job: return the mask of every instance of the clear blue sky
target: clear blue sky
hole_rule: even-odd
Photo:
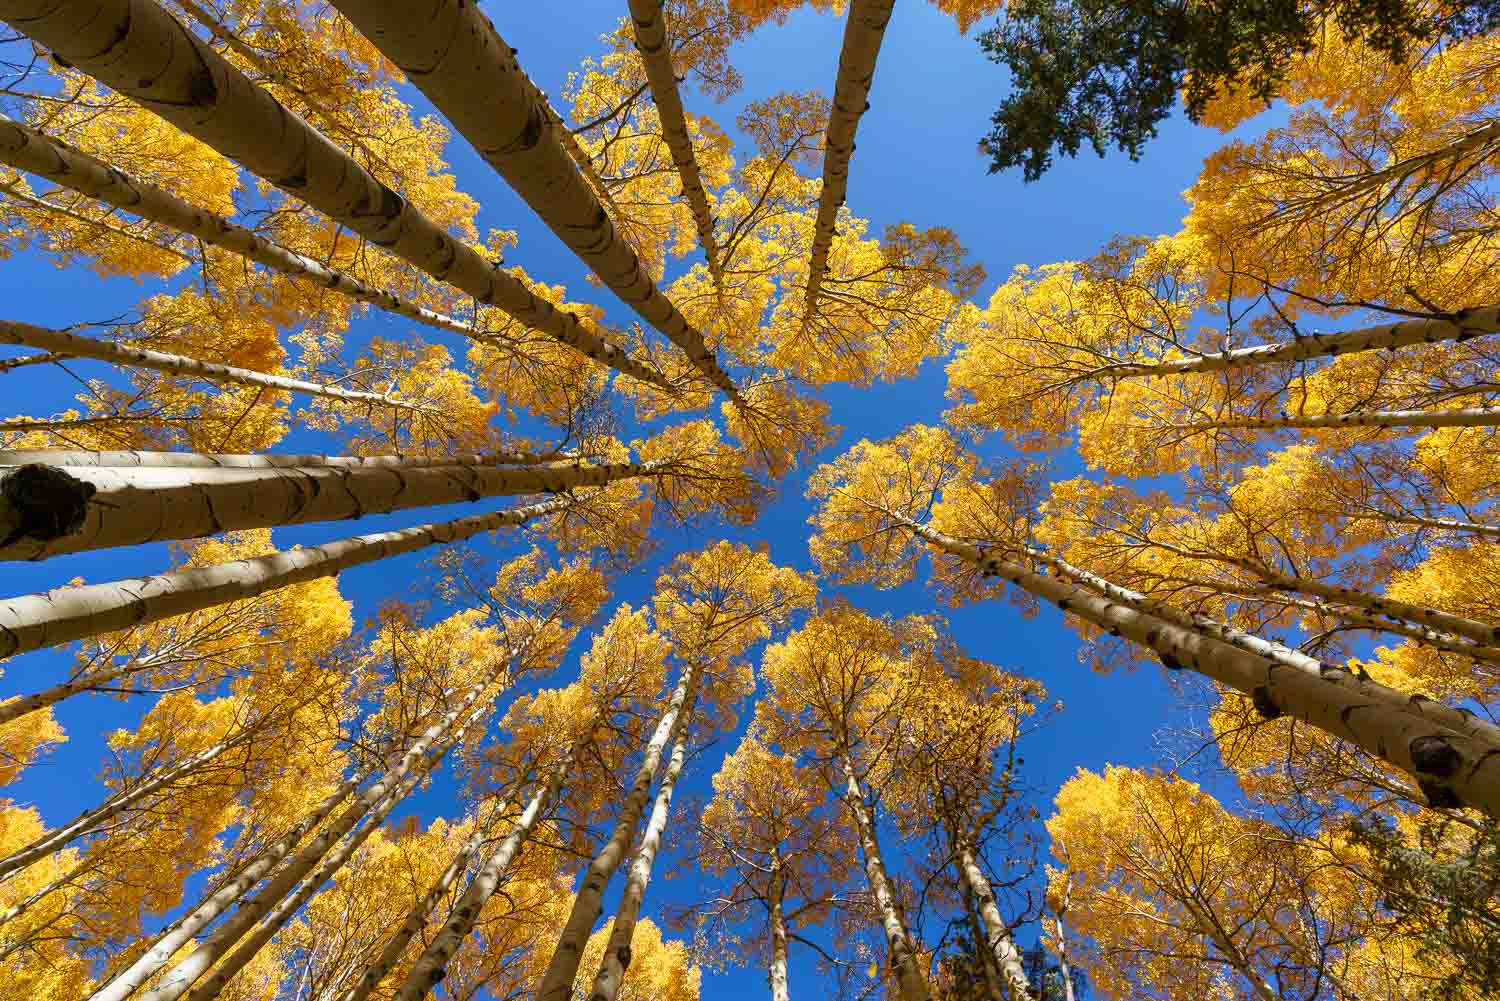
[[[1135,165],[1122,156],[1061,162],[1039,183],[1025,186],[1017,175],[990,177],[975,145],[1006,85],[1002,70],[983,59],[974,36],[960,36],[951,20],[919,0],[904,0],[890,24],[851,172],[848,206],[878,226],[900,221],[952,227],[990,274],[980,304],[1012,268],[1089,255],[1115,234],[1171,232],[1185,210],[1180,196],[1221,136],[1174,119]],[[1151,763],[1157,757],[1151,738],[1173,711],[1173,696],[1160,670],[1104,676],[1081,667],[1074,638],[1051,608],[1025,622],[1013,607],[999,602],[948,613],[954,632],[968,652],[1040,679],[1066,708],[1026,749],[1026,773],[1044,817],[1056,788],[1078,767]],[[730,131],[742,104],[786,90],[832,90],[843,19],[805,12],[761,30],[733,53],[746,87],[721,106],[689,93],[688,110],[709,114]],[[90,697],[68,700],[57,713],[70,739],[2,794],[37,807],[55,824],[101,798],[98,776],[108,730],[135,721],[146,704]],[[8,318],[55,326],[119,316],[158,288],[119,279],[103,282],[80,268],[61,269],[37,253],[21,252],[0,265],[0,296]],[[488,4],[490,15],[537,83],[557,98],[568,71],[601,48],[596,38],[624,11],[622,1],[578,0],[567,4]],[[603,291],[586,287],[582,267],[459,140],[448,151],[461,187],[480,201],[479,229],[517,229],[520,245],[507,256],[538,279],[568,284],[575,297],[599,303],[620,319],[624,310]],[[831,389],[825,394],[844,437],[816,461],[826,461],[860,437],[887,437],[913,422],[937,423],[944,408],[942,362],[933,362],[916,379],[866,390]],[[6,594],[46,589],[78,576],[97,581],[154,572],[168,563],[164,546],[3,567]],[[809,570],[803,470],[794,473],[754,526],[722,533],[731,539],[766,541],[775,561]],[[392,581],[415,581],[404,597],[423,597],[419,558],[349,570],[339,581],[361,620],[389,595]],[[28,370],[0,377],[8,414],[44,414],[64,408],[77,388],[62,373]],[[710,537],[710,532],[668,533],[658,557],[615,583],[615,599],[637,603],[648,598],[661,561]],[[34,689],[54,681],[69,663],[65,652],[42,652],[7,664],[0,697]],[[893,593],[848,592],[858,604],[898,613],[934,610],[929,594],[918,583]],[[754,968],[704,979],[706,999],[762,996],[763,972]],[[694,764],[683,784],[684,801],[705,794],[719,755],[738,739],[733,734]],[[663,903],[689,901],[699,889],[695,875],[654,883],[646,912],[655,916]],[[457,810],[449,782],[409,804],[425,820]],[[338,538],[355,532],[336,524],[278,532],[282,544]],[[793,996],[822,997],[808,960],[793,951]],[[397,337],[409,331],[387,317],[361,320],[351,342],[373,333]],[[362,520],[359,532],[414,523],[417,515]],[[888,852],[900,854],[892,832],[885,831]],[[678,813],[673,824],[688,825],[696,818]],[[75,371],[97,375],[104,370],[81,364]],[[296,435],[279,447],[300,450]]]

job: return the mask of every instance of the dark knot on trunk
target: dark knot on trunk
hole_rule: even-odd
[[[1267,686],[1262,685],[1253,689],[1251,693],[1251,700],[1256,711],[1264,718],[1268,720],[1273,720],[1283,715],[1283,711],[1276,703]]]
[[[30,464],[16,468],[0,481],[0,526],[8,522],[9,532],[0,544],[5,546],[24,537],[45,542],[76,533],[83,528],[90,500],[96,492],[96,487],[69,474],[61,468],[39,464]]]
[[[1458,809],[1464,805],[1459,796],[1451,789],[1444,785],[1419,778],[1418,786],[1431,808],[1438,809]]]
[[[1444,737],[1427,735],[1414,738],[1408,748],[1417,771],[1444,779],[1449,778],[1457,769],[1461,763],[1461,756]]]

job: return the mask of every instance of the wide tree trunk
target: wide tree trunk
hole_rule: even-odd
[[[668,147],[681,182],[683,195],[692,212],[700,243],[705,255],[707,265],[716,287],[722,286],[722,265],[714,231],[714,222],[696,159],[680,94],[661,0],[628,0],[637,45],[661,124],[663,139]]]
[[[986,950],[992,958],[1008,989],[1010,1001],[1031,1001],[1032,996],[1019,953],[1007,927],[1000,916],[992,886],[979,866],[973,849],[966,843],[959,840],[956,861],[964,883],[977,905],[978,916],[983,926]],[[953,832],[961,837],[962,832]]]
[[[454,465],[477,466],[537,466],[565,463],[576,466],[582,460],[573,452],[495,451],[438,455],[396,454],[362,456],[321,454],[176,452],[139,450],[98,451],[58,449],[0,450],[0,468],[37,464],[71,467],[207,469],[227,468],[272,470],[317,467],[344,469],[370,469],[382,467],[400,470]]]
[[[674,789],[687,755],[690,708],[683,716],[668,764],[661,780],[648,822],[631,865],[599,970],[594,979],[588,1001],[616,1001],[623,985],[630,961],[633,936],[654,864],[669,818]]]
[[[1222,429],[1306,429],[1364,427],[1418,428],[1493,426],[1500,425],[1500,407],[1441,410],[1359,411],[1341,414],[1320,414],[1271,418],[1229,418],[1167,426],[1181,431],[1198,432]]]
[[[605,888],[628,851],[647,803],[651,785],[665,748],[676,741],[696,705],[699,682],[697,667],[689,664],[647,745],[628,794],[623,803],[608,842],[591,861],[584,874],[566,923],[536,991],[537,1001],[567,1001],[571,998],[583,949],[602,911]]]
[[[512,829],[486,860],[452,910],[437,935],[414,964],[396,995],[397,1001],[420,1001],[444,978],[449,962],[464,943],[478,921],[484,906],[499,888],[509,866],[561,790],[579,747],[575,743],[554,766],[546,782],[534,794]],[[367,991],[351,997],[362,998],[368,995]],[[372,970],[366,974],[361,986],[369,979]],[[379,981],[378,976],[369,986],[374,987]]]
[[[480,516],[343,539],[313,547],[281,551],[228,564],[174,571],[151,577],[56,589],[49,592],[0,600],[0,658],[239,601],[295,584],[335,575],[349,568],[433,546],[455,543],[478,534],[563,511],[575,502],[566,495],[535,504]]]
[[[0,548],[0,560],[39,560],[62,554],[172,540],[201,538],[231,531],[360,518],[368,515],[527,494],[564,494],[572,490],[665,473],[670,463],[560,464],[519,468],[488,465],[372,463],[368,465],[255,468],[206,467],[191,459],[182,466],[68,467],[49,463],[0,468],[0,529],[11,528]],[[72,496],[87,499],[81,522],[58,517],[59,476],[74,481]]]
[[[1450,318],[1432,319],[1409,319],[1339,333],[1299,336],[1288,342],[1257,345],[1214,352],[1183,359],[1150,363],[1117,362],[1102,365],[1086,373],[1089,378],[1106,379],[1151,377],[1190,373],[1247,369],[1255,366],[1378,350],[1390,350],[1411,345],[1464,340],[1477,336],[1500,332],[1500,305],[1460,311]]]
[[[846,787],[843,799],[852,816],[860,842],[866,877],[879,912],[888,950],[888,961],[895,975],[902,1001],[929,1001],[930,991],[926,979],[918,968],[910,936],[897,904],[886,871],[871,817],[866,806],[863,790],[846,752],[840,750],[839,761]]]
[[[260,881],[291,855],[304,836],[313,830],[362,784],[374,770],[372,766],[362,770],[336,788],[285,834],[267,847],[237,875],[206,895],[197,906],[160,934],[149,950],[90,996],[86,1001],[123,1001],[167,965],[171,958],[200,932],[245,896]]]
[[[71,333],[12,321],[0,320],[0,342],[43,349],[64,356],[93,358],[128,368],[141,368],[204,381],[238,384],[417,412],[434,417],[441,416],[434,409],[383,394],[343,389],[330,384],[305,381],[138,347],[124,346]]]
[[[248,229],[191,204],[161,188],[122,172],[33,128],[0,116],[0,161],[140,217],[238,255],[283,274],[305,280],[358,301],[435,328],[479,339],[488,337],[467,323],[412,303],[270,241]]]
[[[152,0],[0,0],[0,18],[53,51],[58,57],[158,115],[260,177],[437,279],[626,375],[673,393],[673,385],[654,369],[627,357],[622,349],[593,334],[576,317],[528,291],[525,284],[453,237],[253,82]]]
[[[849,166],[855,146],[855,136],[860,119],[869,106],[869,94],[884,33],[893,9],[894,0],[851,0],[843,37],[831,111],[825,138],[823,181],[810,254],[804,322],[815,313],[835,233],[838,211],[846,201]]]
[[[483,697],[491,685],[472,686],[459,704],[428,725],[399,759],[375,782],[358,793],[353,801],[322,831],[306,845],[257,892],[242,903],[163,978],[161,982],[144,996],[142,1001],[171,1001],[182,996],[241,940],[258,923],[273,912],[363,819],[388,802],[393,808],[407,779],[419,779],[428,771],[423,765],[430,749],[446,751],[450,741],[489,711],[493,695]],[[467,713],[478,702],[478,709]]]
[[[1088,622],[1153,650],[1169,669],[1191,669],[1251,698],[1258,711],[1270,719],[1285,713],[1326,731],[1413,775],[1433,806],[1469,805],[1500,817],[1500,754],[1490,753],[1493,748],[1370,695],[1358,679],[1315,675],[1263,657],[1061,579],[1045,575],[924,526],[908,523],[919,538],[988,574],[998,576]]]
[[[623,239],[555,134],[552,119],[515,59],[515,51],[500,36],[476,4],[458,0],[424,0],[414,3],[392,0],[335,0],[335,6],[403,72],[570,249],[612,290],[654,328],[683,350],[697,371],[738,405],[744,405],[739,392],[704,340],[653,282],[633,248]]]

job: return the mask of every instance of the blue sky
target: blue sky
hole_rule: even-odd
[[[984,59],[973,36],[961,37],[952,21],[925,3],[900,3],[888,30],[851,174],[848,205],[879,227],[899,221],[952,227],[990,275],[979,295],[980,304],[1013,267],[1087,256],[1116,234],[1172,232],[1186,209],[1179,195],[1223,137],[1174,118],[1137,164],[1120,155],[1060,162],[1042,181],[1026,186],[1017,174],[991,177],[975,146],[1006,86],[1002,70]],[[948,613],[954,633],[967,652],[1040,679],[1066,707],[1026,748],[1026,776],[1045,816],[1055,789],[1078,767],[1151,763],[1158,757],[1152,739],[1174,710],[1174,696],[1160,670],[1099,676],[1080,666],[1075,639],[1051,608],[1028,622],[1009,604],[996,602]],[[733,53],[746,86],[721,106],[688,93],[689,111],[709,114],[729,131],[742,105],[784,90],[832,90],[843,19],[806,12],[761,30]],[[132,723],[147,706],[93,696],[69,700],[57,711],[70,739],[3,793],[40,810],[54,824],[98,800],[106,733]],[[561,4],[489,4],[489,13],[529,73],[558,103],[566,73],[601,48],[597,39],[623,10],[624,3],[579,0]],[[0,295],[8,318],[55,326],[121,315],[158,288],[124,280],[102,281],[78,267],[63,269],[29,251],[0,265]],[[481,202],[478,227],[518,230],[519,246],[507,256],[540,280],[567,284],[575,297],[598,303],[623,321],[624,308],[583,282],[584,269],[460,140],[447,151],[461,187]],[[665,532],[658,556],[614,584],[616,601],[647,600],[662,560],[718,536],[767,543],[776,562],[811,570],[803,468],[783,483],[779,496],[749,528]],[[914,422],[938,423],[945,405],[942,361],[934,361],[915,379],[868,389],[831,388],[825,395],[844,436],[814,461],[826,461],[862,437],[885,437]],[[167,565],[165,546],[65,557],[36,565],[5,565],[5,591],[11,595],[56,586],[78,575],[96,581],[153,572]],[[402,597],[423,597],[420,557],[349,570],[339,584],[363,620],[398,581]],[[65,408],[76,389],[62,372],[30,369],[0,377],[8,414],[42,414]],[[31,654],[5,666],[0,698],[53,682],[69,663],[66,651]],[[411,513],[345,525],[309,526],[277,534],[280,544],[325,540],[429,519]],[[895,592],[848,591],[849,598],[872,609],[897,613],[933,611],[931,596],[916,583]],[[754,968],[706,978],[703,996],[710,999],[761,996],[765,975]],[[699,881],[688,874],[654,883],[646,913],[693,898]],[[719,756],[737,737],[728,734],[721,745],[695,761],[682,786],[685,801],[705,793]],[[451,783],[441,783],[408,804],[424,820],[456,810]],[[383,316],[360,320],[351,339],[409,334],[407,325]],[[822,997],[807,958],[793,951],[793,995]],[[891,832],[885,831],[888,851],[900,854]],[[295,434],[279,448],[300,451]],[[688,825],[696,818],[678,813],[673,824]],[[96,375],[104,370],[81,365],[75,371]]]

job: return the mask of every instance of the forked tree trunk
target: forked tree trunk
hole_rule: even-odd
[[[143,348],[120,345],[60,330],[56,330],[0,319],[0,342],[42,349],[64,356],[93,358],[127,368],[142,368],[198,380],[244,385],[391,408],[438,416],[434,409],[379,393],[343,389],[331,384],[310,382]]]
[[[335,6],[403,72],[570,249],[610,288],[649,324],[684,351],[696,370],[738,405],[744,406],[738,390],[701,336],[657,287],[628,242],[623,239],[555,134],[552,119],[515,59],[515,51],[499,35],[477,5],[460,0],[426,0],[418,5],[392,0],[335,0]]]
[[[480,516],[343,539],[315,547],[288,550],[217,566],[179,570],[151,577],[56,589],[49,592],[0,600],[0,657],[6,657],[238,601],[296,584],[335,575],[349,568],[433,546],[458,542],[478,534],[564,511],[575,501],[565,495],[536,504]]]
[[[1500,815],[1500,757],[1488,746],[1369,695],[1360,680],[1316,675],[1258,655],[1060,579],[1043,575],[927,527],[908,522],[911,531],[933,546],[978,568],[982,572],[998,576],[1090,623],[1153,650],[1169,669],[1191,669],[1251,698],[1258,711],[1269,719],[1285,713],[1319,728],[1413,775],[1430,802],[1438,807],[1473,806],[1492,816]]]
[[[661,0],[628,0],[637,46],[661,123],[662,136],[670,152],[681,182],[682,193],[691,211],[709,270],[716,287],[722,287],[722,265],[714,231],[714,222],[695,156],[680,94]]]
[[[602,911],[604,891],[632,843],[650,792],[650,788],[665,748],[676,740],[696,704],[700,676],[695,666],[689,664],[647,745],[629,792],[621,807],[609,840],[587,867],[563,930],[536,991],[537,1001],[567,1001],[571,998],[583,949]]]
[[[360,518],[374,514],[528,494],[564,494],[572,490],[667,473],[671,463],[560,464],[518,468],[463,464],[433,465],[420,461],[412,464],[378,463],[356,466],[205,467],[197,463],[126,467],[67,467],[50,463],[0,468],[0,527],[18,525],[0,545],[0,560],[39,560],[66,553],[212,536],[223,532]],[[75,494],[88,500],[80,523],[56,518],[59,475],[76,481]]]
[[[1199,432],[1223,429],[1307,429],[1361,427],[1416,428],[1493,426],[1500,425],[1500,407],[1444,410],[1363,411],[1340,414],[1320,414],[1271,418],[1229,418],[1164,426],[1169,428],[1190,432]]]
[[[810,255],[804,318],[804,325],[816,310],[835,233],[838,210],[846,201],[849,166],[855,147],[855,136],[860,119],[869,106],[869,94],[884,33],[893,9],[894,0],[852,0],[849,6],[825,142],[823,180]]]
[[[966,842],[959,840],[956,860],[963,882],[977,905],[978,917],[983,926],[985,950],[994,963],[1007,987],[1010,1001],[1033,1001],[1019,952],[1009,931],[1000,916],[992,886],[979,866],[974,851]],[[953,832],[961,839],[964,832]]]
[[[152,0],[0,0],[0,18],[45,46],[62,59],[173,124],[248,170],[435,278],[626,375],[673,392],[671,383],[650,367],[627,357],[623,350],[590,332],[578,319],[530,292],[522,282],[453,237],[253,82]]]
[[[688,707],[674,743],[672,754],[661,780],[648,822],[631,865],[599,969],[589,995],[589,1001],[616,1001],[623,985],[630,961],[633,936],[656,857],[669,819],[671,802],[676,784],[686,758],[688,725],[692,707]]]
[[[218,215],[195,206],[158,187],[112,167],[33,128],[0,116],[0,161],[140,217],[218,247],[291,277],[299,278],[358,301],[435,328],[479,339],[486,337],[471,325],[405,300],[277,244]]]

